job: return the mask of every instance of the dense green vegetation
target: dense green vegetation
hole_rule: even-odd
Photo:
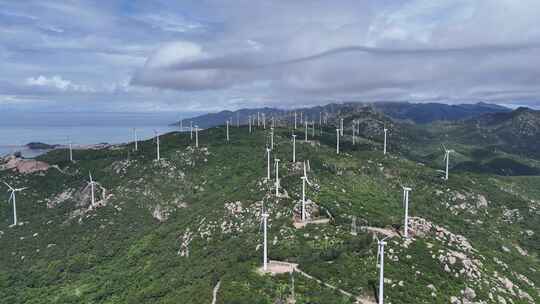
[[[442,155],[435,140],[444,134],[443,128],[414,126],[394,128],[389,137],[390,154],[382,156],[378,125],[392,124],[383,117],[372,117],[362,127],[361,137],[354,146],[349,130],[343,139],[339,156],[335,151],[335,128],[328,127],[305,144],[302,130],[297,131],[297,161],[310,160],[309,177],[315,184],[306,195],[334,217],[328,225],[309,225],[300,230],[293,227],[293,208],[301,196],[301,164],[292,164],[291,128],[277,128],[273,156],[279,158],[281,184],[290,197],[275,198],[272,183],[265,182],[266,168],[265,146],[268,142],[269,130],[257,129],[250,135],[246,127],[231,127],[231,141],[227,144],[223,126],[200,131],[200,148],[195,148],[189,134],[170,133],[160,137],[162,161],[155,161],[156,151],[152,140],[139,143],[139,151],[133,151],[133,144],[96,150],[76,150],[74,163],[67,161],[67,150],[54,150],[38,158],[56,167],[43,172],[23,174],[10,170],[0,171],[0,180],[31,188],[18,195],[18,214],[23,226],[11,227],[11,204],[1,203],[0,211],[0,297],[4,303],[212,303],[212,289],[221,281],[216,303],[278,303],[291,295],[291,274],[261,275],[257,270],[261,265],[260,209],[263,203],[270,213],[269,254],[271,259],[298,263],[301,270],[322,281],[369,300],[375,296],[378,279],[376,264],[376,244],[371,227],[395,233],[403,224],[402,185],[412,186],[410,214],[446,229],[418,230],[411,243],[397,235],[390,239],[387,248],[385,296],[389,303],[449,303],[451,297],[463,298],[465,288],[474,289],[476,302],[496,303],[498,297],[518,303],[540,302],[539,286],[540,218],[540,178],[536,161],[519,156],[491,150],[482,145],[445,142],[457,151],[452,156],[453,170],[448,181],[441,179]],[[299,274],[294,274],[296,303],[352,303],[356,301]],[[87,184],[89,170],[105,192],[97,192],[104,206],[90,208]],[[352,217],[356,217],[359,228],[356,235],[350,234]],[[451,264],[448,253],[466,257]],[[479,273],[479,277],[470,277],[467,272]],[[59,199],[62,193],[69,194],[65,200]],[[346,120],[366,118],[358,115]],[[509,165],[514,171],[504,171]],[[507,279],[514,287],[508,288]]]

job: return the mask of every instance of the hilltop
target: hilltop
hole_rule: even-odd
[[[297,163],[292,163],[291,124],[281,119],[275,129],[275,145],[271,157],[281,159],[279,170],[281,189],[277,198],[273,181],[266,181],[265,145],[269,143],[270,130],[255,126],[251,134],[245,125],[230,128],[230,142],[225,141],[225,126],[212,127],[199,132],[199,148],[188,133],[173,132],[159,137],[161,160],[157,160],[154,140],[140,142],[135,152],[133,143],[74,151],[74,163],[68,161],[66,149],[51,151],[35,160],[47,164],[47,169],[29,173],[6,167],[0,169],[0,179],[18,187],[30,187],[17,194],[18,226],[10,228],[12,211],[10,204],[0,204],[0,296],[8,303],[212,303],[214,294],[216,303],[285,303],[293,300],[293,278],[295,303],[374,303],[378,281],[376,237],[389,236],[385,259],[385,303],[537,303],[540,299],[539,257],[540,247],[540,176],[506,176],[458,167],[473,158],[473,149],[483,149],[482,144],[445,142],[457,151],[452,157],[450,180],[441,179],[442,159],[439,142],[427,143],[450,130],[445,124],[422,126],[395,121],[369,108],[342,111],[336,118],[344,118],[345,136],[341,138],[340,154],[336,154],[336,119],[308,131],[308,141],[304,141],[304,129],[298,128],[296,145]],[[298,264],[296,274],[261,274],[262,256],[261,212],[263,205],[269,213],[269,259]],[[309,162],[308,175],[312,185],[308,186],[309,218],[326,221],[297,228],[302,188],[303,160]],[[403,238],[402,185],[411,186],[410,221],[411,239]],[[389,154],[382,154],[382,127],[389,128]],[[96,182],[96,201],[92,205],[88,183],[89,171]],[[506,156],[535,167],[534,160],[515,155]],[[360,134],[352,144],[352,120],[358,123]]]
[[[343,114],[352,109],[360,109],[369,107],[393,119],[402,120],[407,120],[416,123],[422,124],[431,123],[437,121],[456,121],[476,117],[483,114],[494,113],[507,113],[511,111],[510,109],[502,106],[482,102],[474,104],[463,104],[451,105],[439,103],[419,103],[397,102],[377,102],[373,103],[353,102],[346,102],[342,103],[332,103],[322,106],[308,107],[292,110],[307,116],[311,120],[319,121],[322,112],[333,118]],[[189,126],[190,122],[193,122],[202,128],[212,127],[222,125],[227,120],[231,121],[231,125],[242,124],[247,124],[247,117],[261,115],[281,117],[292,111],[283,109],[271,108],[266,107],[264,108],[243,109],[235,111],[224,111],[206,114],[190,118],[182,119],[183,127]],[[181,123],[176,121],[175,126]]]

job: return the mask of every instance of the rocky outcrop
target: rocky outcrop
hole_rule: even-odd
[[[0,170],[14,170],[20,173],[24,174],[28,174],[42,171],[46,171],[51,167],[45,162],[39,161],[32,159],[25,159],[11,155],[2,159],[3,164],[0,164]]]

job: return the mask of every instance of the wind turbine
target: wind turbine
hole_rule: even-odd
[[[227,120],[226,123],[226,139],[228,143],[230,139],[229,136],[229,120]]]
[[[260,127],[260,112],[257,112],[257,127]]]
[[[306,144],[308,140],[308,123],[306,119],[305,124],[305,138],[304,140]]]
[[[199,130],[197,125],[195,125],[195,132],[196,144],[196,148],[200,147],[199,146],[199,141],[198,130]]]
[[[456,151],[454,150],[450,150],[446,149],[446,148],[443,143],[442,147],[445,153],[444,160],[446,162],[445,179],[446,180],[448,180],[449,174],[449,161],[450,153],[452,153]]]
[[[271,176],[270,159],[270,155],[271,149],[268,147],[266,147],[267,157],[267,179],[269,182],[271,177],[270,174]]]
[[[306,220],[306,216],[305,203],[306,205],[305,195],[306,183],[308,183],[311,187],[311,183],[307,177],[306,166],[305,161],[304,163],[304,175],[301,177],[302,181],[302,222],[305,222]]]
[[[409,198],[409,192],[412,191],[412,188],[408,187],[402,187],[403,189],[403,202],[405,210],[404,225],[404,237],[406,238],[410,237],[408,235],[408,218]]]
[[[340,151],[339,147],[340,149],[339,140],[340,134],[340,130],[338,127],[336,130],[336,152],[338,155]]]
[[[248,116],[249,132],[251,135],[252,131],[252,120],[251,116],[252,115]]]
[[[11,192],[8,202],[8,204],[11,200],[13,204],[13,219],[14,221],[12,226],[16,226],[17,224],[16,202],[16,192],[20,192],[26,189],[27,189],[27,187],[19,188],[14,188],[5,182],[3,183],[10,189],[7,191]]]
[[[190,139],[193,140],[193,123],[194,122],[190,121]]]
[[[344,133],[344,125],[343,127],[344,120],[342,117],[340,120],[340,136],[343,136],[344,135],[343,131]]]
[[[138,151],[138,143],[137,132],[135,128],[133,128],[133,135],[134,139],[135,151]]]
[[[95,181],[93,181],[92,176],[90,171],[89,174],[89,183],[88,183],[91,187],[91,205],[94,206],[95,204],[95,198],[94,189]]]
[[[264,113],[263,112],[262,117],[263,129],[266,129],[266,114]]]
[[[356,135],[355,131],[356,129],[355,125],[355,121],[353,121],[352,126],[352,144],[355,145]]]
[[[387,151],[387,133],[388,129],[386,128],[383,129],[384,133],[384,150],[383,154],[386,155]]]
[[[73,162],[73,154],[72,143],[70,137],[68,137],[69,145],[69,156],[70,162]]]
[[[293,156],[292,160],[294,164],[296,161],[295,145],[296,139],[296,135],[294,134],[292,135],[293,139]]]
[[[297,127],[297,113],[295,110],[294,115],[294,129],[298,128]]]
[[[377,262],[377,266],[378,264],[380,268],[379,275],[379,293],[378,304],[384,304],[384,247],[387,243],[385,241],[388,237],[388,236],[380,240],[377,238],[378,243]]]
[[[280,159],[275,158],[274,160],[275,162],[275,169],[276,175],[275,180],[276,192],[276,196],[280,195],[279,194],[280,181],[279,180],[279,163]]]
[[[274,147],[274,127],[271,127],[271,148],[273,151]]]
[[[160,141],[158,132],[155,129],[154,132],[156,137],[156,141],[157,157],[157,161],[161,160],[160,159]]]
[[[263,209],[263,211],[261,215],[262,216],[263,234],[263,270],[267,272],[268,266],[268,259],[267,240],[267,220],[269,216],[269,214]]]

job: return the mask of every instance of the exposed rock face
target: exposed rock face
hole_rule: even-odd
[[[25,159],[17,157],[10,155],[3,159],[4,164],[0,165],[0,170],[15,170],[22,174],[26,174],[43,171],[47,171],[50,166],[44,162],[31,159]]]

